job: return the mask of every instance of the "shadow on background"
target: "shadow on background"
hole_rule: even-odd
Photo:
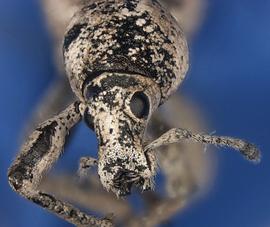
[[[270,133],[270,107],[269,103],[270,93],[270,32],[269,28],[270,14],[270,0],[226,0],[209,0],[207,18],[191,48],[191,67],[185,83],[181,87],[180,92],[188,96],[200,106],[212,125],[210,130],[216,130],[218,135],[228,135],[247,139],[257,144],[263,153],[263,159],[260,165],[255,166],[243,160],[239,154],[227,149],[221,149],[218,154],[219,160],[217,177],[214,184],[209,193],[200,200],[195,202],[180,215],[174,217],[170,226],[196,227],[194,226],[223,227],[265,227],[270,225],[270,185],[269,181],[270,163],[269,158],[270,142],[268,137]],[[23,137],[21,133],[32,111],[54,78],[55,70],[51,57],[52,53],[49,36],[43,23],[38,2],[34,0],[0,0],[0,66],[1,70],[0,97],[1,101],[0,124],[0,168],[1,180],[0,199],[0,226],[6,227],[29,226],[70,226],[64,222],[33,204],[23,199],[13,192],[8,185],[6,175],[7,169],[16,153]],[[69,149],[77,152],[69,152],[60,163],[60,170],[76,171],[77,166],[77,160],[83,155],[96,150],[96,138],[84,127],[80,127]]]

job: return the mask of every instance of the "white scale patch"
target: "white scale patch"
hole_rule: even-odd
[[[141,18],[136,21],[136,25],[141,27],[142,26],[146,23],[145,19]]]

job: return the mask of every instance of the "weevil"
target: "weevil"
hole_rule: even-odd
[[[96,1],[85,1],[85,5],[75,14],[67,28],[63,44],[63,54],[66,73],[71,87],[77,98],[75,102],[69,105],[64,111],[40,124],[28,138],[9,170],[8,177],[11,187],[22,196],[54,213],[72,224],[79,226],[113,226],[112,221],[108,218],[100,218],[84,213],[72,205],[62,201],[49,194],[38,189],[42,177],[52,166],[59,157],[65,144],[65,139],[69,132],[80,120],[84,119],[89,128],[95,132],[99,142],[98,160],[88,156],[81,159],[80,172],[92,166],[97,165],[99,178],[104,188],[118,196],[125,196],[130,193],[133,186],[146,190],[152,190],[157,167],[156,149],[161,146],[186,140],[207,144],[213,144],[219,146],[228,146],[240,151],[247,159],[256,161],[260,159],[259,151],[254,145],[239,139],[202,134],[196,134],[181,128],[173,128],[149,144],[144,138],[147,125],[154,111],[165,102],[177,89],[184,79],[187,72],[189,63],[187,42],[183,31],[178,23],[162,5],[157,0],[98,0]]]

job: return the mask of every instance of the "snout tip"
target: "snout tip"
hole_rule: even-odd
[[[122,197],[125,196],[130,195],[131,193],[132,186],[134,186],[134,185],[139,187],[142,188],[144,183],[144,179],[136,173],[134,171],[124,170],[119,170],[115,176],[113,182],[114,183],[114,187],[118,190],[118,195]]]

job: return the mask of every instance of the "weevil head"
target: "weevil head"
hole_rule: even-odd
[[[84,116],[85,120],[89,126],[94,129],[99,141],[99,155],[98,174],[103,185],[106,189],[115,193],[120,196],[129,194],[131,189],[132,185],[136,185],[145,190],[151,188],[151,180],[155,167],[151,157],[144,153],[143,148],[143,139],[147,123],[154,110],[157,108],[160,102],[160,90],[156,83],[146,77],[139,75],[119,73],[103,73],[95,79],[84,85],[84,97],[87,108],[85,109]]]

